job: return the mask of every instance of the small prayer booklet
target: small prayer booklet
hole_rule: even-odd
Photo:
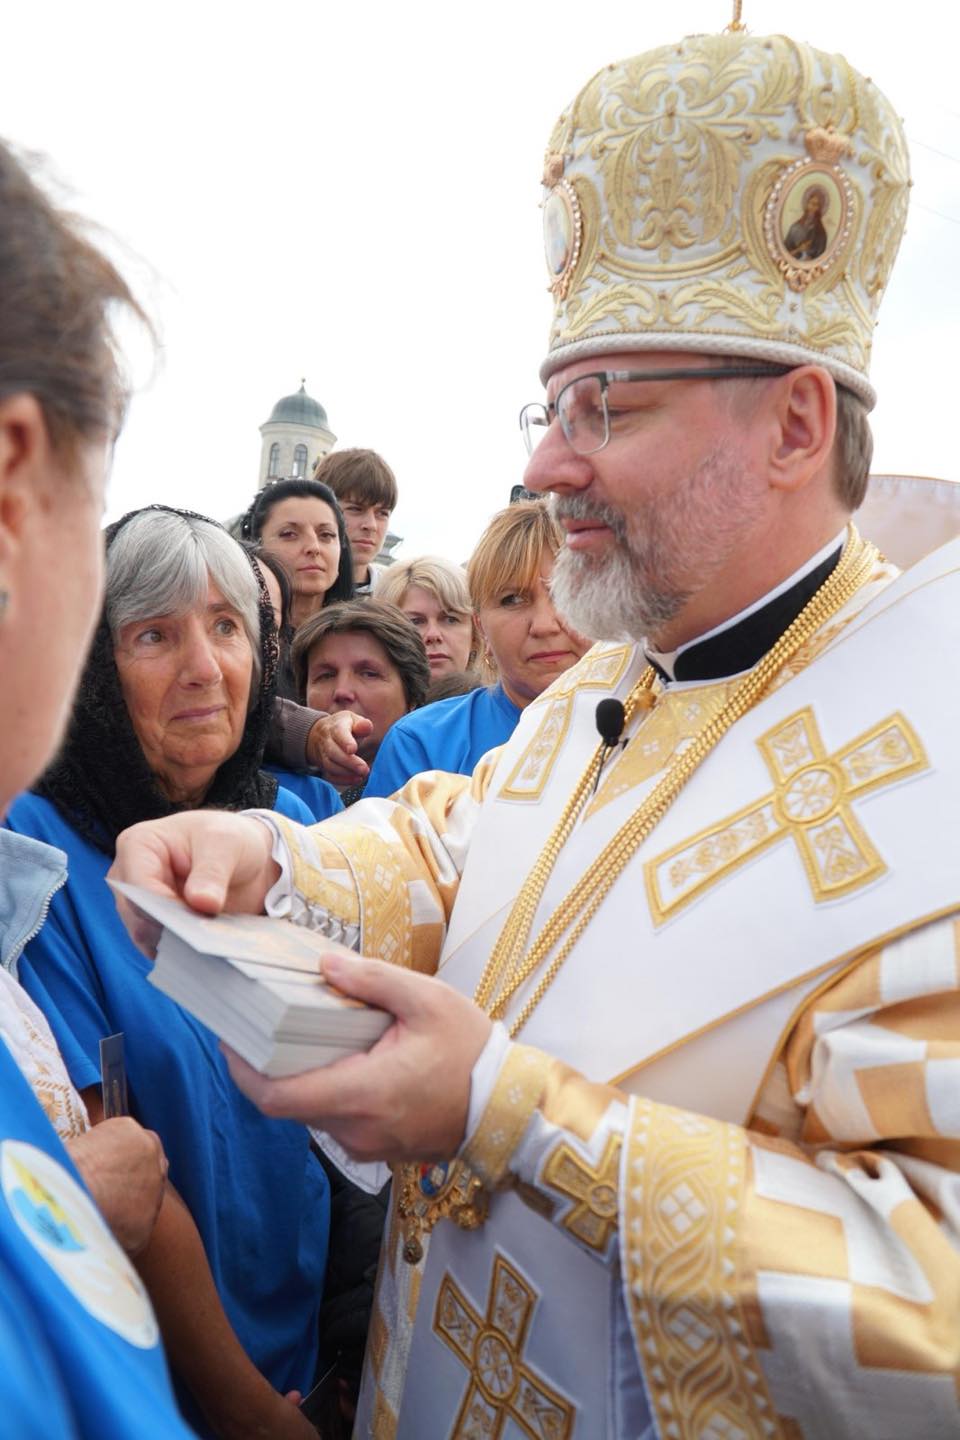
[[[270,1076],[292,1075],[371,1048],[392,1022],[391,1015],[342,995],[322,978],[322,956],[337,951],[351,954],[343,945],[282,919],[232,914],[206,918],[175,899],[158,896],[141,887],[112,881],[114,888],[164,927],[149,981],[202,1022],[261,1073]]]

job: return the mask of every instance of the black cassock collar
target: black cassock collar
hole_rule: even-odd
[[[667,655],[644,646],[647,659],[664,682],[704,682],[722,679],[749,670],[768,652],[796,618],[838,563],[846,536],[845,531],[766,597],[711,631]]]

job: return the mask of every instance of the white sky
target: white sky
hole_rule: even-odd
[[[325,406],[339,445],[380,449],[397,472],[402,497],[394,519],[406,555],[433,549],[460,559],[523,473],[518,407],[541,394],[537,374],[549,323],[539,204],[542,155],[555,116],[599,65],[694,32],[721,29],[731,16],[727,0],[679,0],[656,6],[632,0],[464,5],[310,0],[86,3],[22,0],[4,15],[0,136],[46,155],[78,207],[118,237],[121,263],[158,319],[164,340],[161,367],[138,394],[115,462],[110,515],[160,498],[224,516],[246,506],[257,480],[261,424],[278,398],[301,383]],[[960,478],[956,433],[960,233],[960,100],[956,77],[960,7],[933,0],[903,6],[862,0],[746,0],[744,18],[754,33],[784,31],[845,55],[898,103],[911,139],[915,186],[908,230],[881,315],[873,373],[881,398],[875,417],[875,468]]]

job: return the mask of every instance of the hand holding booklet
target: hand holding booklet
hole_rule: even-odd
[[[393,1021],[389,1014],[342,995],[322,978],[322,957],[336,951],[351,953],[342,945],[288,921],[261,916],[226,914],[215,917],[201,916],[176,899],[156,895],[142,887],[116,882],[114,888],[164,927],[149,981],[208,1027],[258,1071],[271,1077],[295,1074],[371,1048]]]

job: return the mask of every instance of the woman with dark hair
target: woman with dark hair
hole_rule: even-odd
[[[64,745],[31,794],[19,797],[8,815],[11,829],[56,846],[69,856],[69,880],[52,898],[45,926],[23,951],[23,985],[47,1016],[94,1123],[101,1117],[99,1040],[115,1031],[125,1031],[131,1106],[139,1119],[158,1132],[168,1149],[171,1182],[150,1243],[138,1262],[157,1311],[185,1415],[203,1435],[304,1437],[312,1432],[288,1397],[311,1388],[317,1359],[317,1320],[327,1252],[330,1189],[302,1127],[259,1117],[232,1086],[215,1036],[145,983],[149,966],[127,937],[104,882],[119,831],[138,822],[200,806],[230,809],[265,808],[309,822],[309,812],[260,767],[271,714],[277,661],[276,633],[268,593],[250,559],[218,524],[187,512],[152,507],[125,517],[107,531],[106,597]]]
[[[241,522],[241,537],[275,556],[287,568],[293,591],[292,624],[297,627],[326,604],[352,600],[354,591],[352,554],[342,512],[332,489],[318,481],[301,479],[271,482],[258,492]]]
[[[328,607],[297,630],[292,649],[292,669],[301,700],[312,708],[333,713],[348,710],[370,721],[370,732],[359,742],[359,755],[370,764],[391,724],[423,703],[431,676],[424,643],[414,625],[394,606],[375,600]],[[362,784],[340,792],[345,805],[354,802],[363,791]]]
[[[342,511],[332,491],[325,484],[310,480],[283,480],[268,484],[258,492],[241,521],[241,538],[276,558],[284,566],[290,578],[293,595],[289,621],[295,629],[328,604],[354,599],[353,560]],[[286,698],[297,699],[290,670],[288,646],[282,642],[277,693]]]
[[[136,1254],[149,1239],[163,1193],[164,1157],[156,1138],[124,1116],[92,1129],[46,1020],[16,980],[23,945],[41,928],[51,898],[64,881],[64,857],[59,851],[0,828],[0,1135],[5,1203],[0,1204],[0,1361],[3,1435],[82,1440],[135,1434],[143,1440],[187,1440],[187,1428],[177,1414],[147,1290],[119,1245]],[[0,142],[0,600],[0,815],[46,765],[59,743],[96,618],[101,578],[101,525],[110,455],[127,399],[113,324],[118,319],[144,319],[124,279],[87,237],[82,221],[51,204],[10,149]]]

